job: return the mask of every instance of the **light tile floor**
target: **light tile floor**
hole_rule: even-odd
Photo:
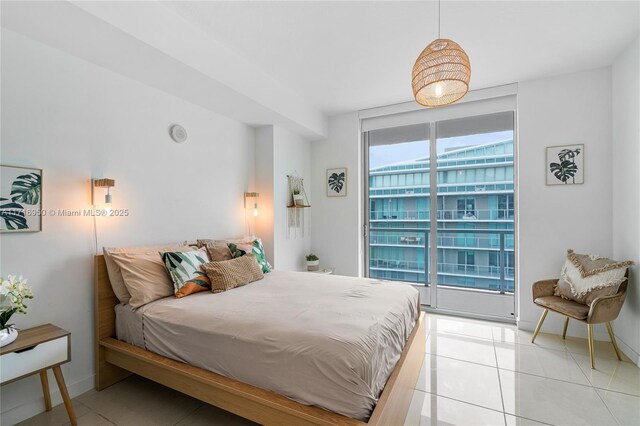
[[[640,425],[640,369],[627,359],[619,363],[609,342],[596,342],[596,370],[590,370],[587,342],[583,339],[570,338],[563,340],[558,336],[541,333],[534,344],[530,342],[532,333],[517,330],[514,326],[448,316],[428,314],[426,356],[406,421],[405,426],[432,425],[539,425],[544,424],[567,425]],[[139,377],[134,376],[101,392],[91,391],[77,397],[73,401],[80,425],[116,425],[120,426],[169,425],[189,426],[220,425],[254,425],[251,422]],[[64,407],[60,404],[50,412],[38,415],[20,424],[39,426],[69,424]]]
[[[610,342],[599,341],[595,343],[596,359],[596,370],[590,369],[587,340],[539,333],[535,344],[531,343],[532,333],[519,330],[514,326],[455,317],[429,314],[427,318],[427,355],[419,378],[405,425],[538,425],[542,424],[565,425],[629,425],[640,426],[640,369],[625,357],[622,362],[618,361]]]

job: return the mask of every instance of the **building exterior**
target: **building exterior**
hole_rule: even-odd
[[[514,292],[514,188],[513,139],[448,150],[437,156],[437,268],[439,285],[509,292]],[[372,169],[369,173],[370,227],[369,268],[371,277],[419,283],[429,282],[429,252],[430,213],[429,157]]]

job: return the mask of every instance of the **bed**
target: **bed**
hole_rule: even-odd
[[[275,271],[266,275],[264,280],[221,294],[204,292],[181,299],[169,298],[156,301],[135,311],[118,303],[109,283],[103,256],[96,256],[97,390],[103,389],[133,372],[261,424],[341,424],[350,425],[403,423],[424,356],[424,324],[416,292],[410,287],[399,284],[373,284],[367,280],[302,273]],[[372,322],[363,321],[367,317],[377,318]],[[287,309],[274,309],[276,305]]]

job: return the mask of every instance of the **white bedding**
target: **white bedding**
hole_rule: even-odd
[[[273,271],[262,280],[219,294],[204,292],[181,298],[164,298],[133,311],[127,304],[116,307],[118,338],[164,356],[218,373],[262,388],[271,390],[307,405],[314,405],[360,420],[368,419],[387,380],[398,360],[419,314],[417,290],[409,285],[355,278],[295,272]]]

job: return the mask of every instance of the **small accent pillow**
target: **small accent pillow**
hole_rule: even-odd
[[[256,260],[261,267],[263,273],[269,273],[271,270],[271,266],[266,259],[265,254],[264,248],[260,239],[259,238],[255,240],[247,243],[229,243],[228,246],[230,251],[233,258],[237,258],[245,255],[249,253],[253,254],[255,256]]]
[[[202,248],[197,250],[185,252],[165,252],[161,253],[162,259],[167,270],[173,282],[174,291],[174,295],[179,298],[195,293],[209,289],[210,285],[209,279],[205,273],[201,271],[201,266],[209,261],[206,249]]]
[[[259,280],[264,277],[261,266],[256,261],[255,256],[250,254],[241,257],[225,261],[217,262],[211,262],[201,265],[202,270],[205,271],[211,283],[213,293],[220,293],[238,287],[243,286],[251,282]]]
[[[205,247],[211,261],[220,261],[229,260],[233,258],[231,253],[227,244],[221,244],[217,243],[213,240],[198,240],[197,244],[199,248]]]
[[[625,275],[627,268],[635,264],[631,261],[625,261],[621,262],[595,255],[577,254],[569,248],[565,264],[561,272],[561,277],[554,289],[554,295],[584,304],[589,305],[597,298],[616,294],[621,283],[626,280]]]
[[[215,240],[211,239],[197,239],[196,242],[197,247],[200,248],[205,247],[209,245],[213,245],[215,244]]]
[[[236,243],[234,244],[241,243],[250,243],[258,239],[255,235],[248,235],[250,236],[245,236],[237,238],[233,238],[221,240],[215,240],[216,245],[217,244],[223,244]]]
[[[220,261],[231,260],[233,257],[231,252],[228,246],[224,245],[214,245],[212,246],[206,246],[207,251],[209,255],[210,261]]]
[[[205,247],[203,246],[223,245],[225,246],[230,243],[249,243],[257,239],[257,237],[253,235],[249,236],[246,236],[238,238],[231,238],[222,240],[208,239],[197,239],[196,242],[198,248]]]

